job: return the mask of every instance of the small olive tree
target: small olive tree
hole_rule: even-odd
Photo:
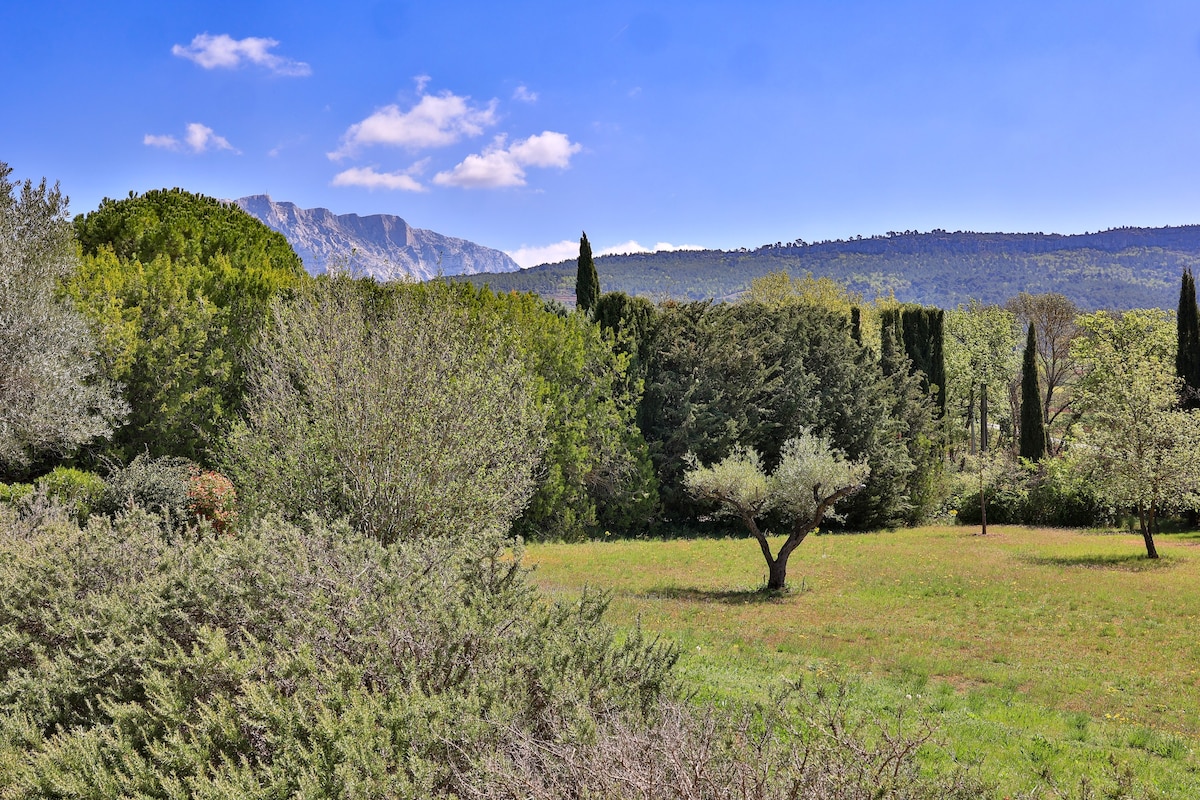
[[[116,386],[100,378],[93,337],[85,319],[58,292],[60,283],[76,269],[78,260],[67,210],[67,198],[44,181],[15,183],[10,180],[11,169],[0,161],[0,481],[26,476],[38,461],[67,455],[96,438],[108,436],[128,411]]]
[[[494,319],[472,311],[445,285],[382,287],[344,277],[316,280],[289,301],[277,299],[251,369],[243,419],[230,435],[223,454],[226,468],[251,512],[276,511],[297,519],[312,511],[328,519],[347,518],[355,528],[386,542],[419,538],[459,538],[487,531],[503,531],[519,515],[536,488],[535,471],[542,451],[544,419],[531,390],[529,377],[509,333]]]
[[[804,430],[800,436],[787,440],[782,447],[779,466],[769,476],[764,472],[759,454],[750,449],[740,448],[720,462],[706,467],[690,456],[691,465],[684,477],[685,487],[694,498],[718,504],[719,513],[740,519],[758,543],[768,567],[768,590],[785,589],[787,563],[791,554],[825,518],[836,519],[835,504],[861,489],[870,470],[865,463],[849,461],[823,437]],[[758,519],[772,510],[790,526],[787,537],[776,554],[772,554],[767,532],[759,526]]]

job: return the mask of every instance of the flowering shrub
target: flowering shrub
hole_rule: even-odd
[[[195,472],[190,478],[188,492],[188,508],[194,515],[210,520],[218,533],[228,533],[237,520],[236,502],[236,491],[231,481],[223,475],[214,471]]]

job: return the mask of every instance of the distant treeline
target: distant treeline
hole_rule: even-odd
[[[1019,292],[1064,294],[1082,310],[1175,307],[1179,276],[1185,268],[1200,269],[1200,225],[1157,228],[1123,228],[1077,235],[950,232],[893,232],[883,236],[811,243],[800,241],[771,243],[753,250],[719,251],[681,251],[610,256],[596,259],[605,290],[658,299],[730,299],[745,292],[753,279],[775,271],[830,277],[869,298],[894,294],[897,300],[951,309],[974,299],[986,304],[1001,304]],[[569,261],[508,274],[482,274],[458,278],[497,291],[536,292],[544,297],[571,296],[574,287],[576,263]]]

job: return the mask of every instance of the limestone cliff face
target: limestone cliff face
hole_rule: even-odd
[[[413,227],[398,216],[380,214],[361,217],[356,214],[336,215],[326,208],[303,209],[290,202],[276,202],[266,195],[254,195],[233,201],[240,207],[286,237],[311,274],[325,273],[330,266],[347,268],[355,274],[367,275],[382,281],[401,279],[425,280],[439,275],[468,275],[486,272],[511,272],[520,267],[505,253],[464,240]]]

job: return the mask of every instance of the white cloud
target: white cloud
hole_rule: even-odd
[[[405,171],[389,172],[378,172],[372,167],[348,169],[336,175],[330,184],[334,186],[357,186],[372,190],[377,189],[399,190],[413,192],[424,192],[428,189],[412,176],[425,166],[423,161]]]
[[[537,247],[524,246],[514,251],[505,251],[523,268],[549,263],[555,263],[577,258],[579,250],[579,241],[564,240],[553,244]],[[653,249],[642,245],[634,239],[596,251],[595,255],[599,256],[706,249],[699,245],[676,245],[666,242],[657,242]]]
[[[268,52],[279,44],[276,39],[253,37],[236,40],[226,34],[212,35],[205,33],[197,35],[188,46],[176,44],[172,48],[172,53],[176,56],[188,59],[206,69],[226,68],[231,69],[250,63],[264,67],[278,75],[293,77],[309,76],[312,71],[308,64]]]
[[[624,243],[611,246],[597,252],[596,256],[679,251],[692,250],[702,250],[707,249],[700,245],[685,244],[681,245],[674,245],[668,242],[657,242],[653,248],[645,247],[635,240],[630,240]]]
[[[580,151],[583,147],[576,143],[571,143],[566,134],[547,131],[513,144],[509,151],[520,164],[528,166],[568,168],[571,155]]]
[[[413,77],[416,87],[417,94],[424,94],[426,88],[432,79],[430,75],[424,74]]]
[[[579,241],[565,240],[559,242],[539,247],[524,246],[514,251],[505,251],[523,269],[541,264],[554,263],[576,258],[579,253]]]
[[[361,147],[379,144],[404,147],[412,150],[444,146],[454,143],[465,137],[481,135],[486,127],[496,124],[496,101],[492,100],[485,108],[470,107],[469,98],[445,92],[439,95],[423,95],[418,103],[408,111],[401,111],[398,105],[393,104],[379,109],[362,121],[351,126],[342,137],[342,144],[337,150],[328,154],[330,159],[339,160],[354,153]]]
[[[518,85],[513,94],[513,99],[520,102],[533,103],[537,101],[539,96],[537,92],[532,91],[524,85]]]
[[[504,137],[500,136],[496,139],[494,144],[481,154],[470,154],[450,171],[440,172],[433,179],[435,184],[447,186],[457,186],[465,188],[497,188],[509,186],[520,186],[525,184],[525,173],[521,166],[508,150],[503,147]]]
[[[162,135],[146,134],[143,139],[144,145],[179,152],[203,153],[209,150],[227,150],[240,155],[240,152],[224,137],[216,134],[213,129],[200,123],[188,123],[186,130],[185,138],[181,140],[172,135]]]
[[[525,167],[554,167],[565,170],[569,165],[570,157],[582,149],[581,145],[571,142],[565,133],[546,131],[541,134],[516,142],[506,148],[504,136],[497,136],[492,145],[480,154],[471,154],[451,170],[438,173],[433,180],[438,185],[472,188],[496,188],[525,185]]]
[[[170,135],[161,135],[145,134],[143,141],[144,145],[163,149],[174,150],[181,150],[182,146],[178,139]]]

